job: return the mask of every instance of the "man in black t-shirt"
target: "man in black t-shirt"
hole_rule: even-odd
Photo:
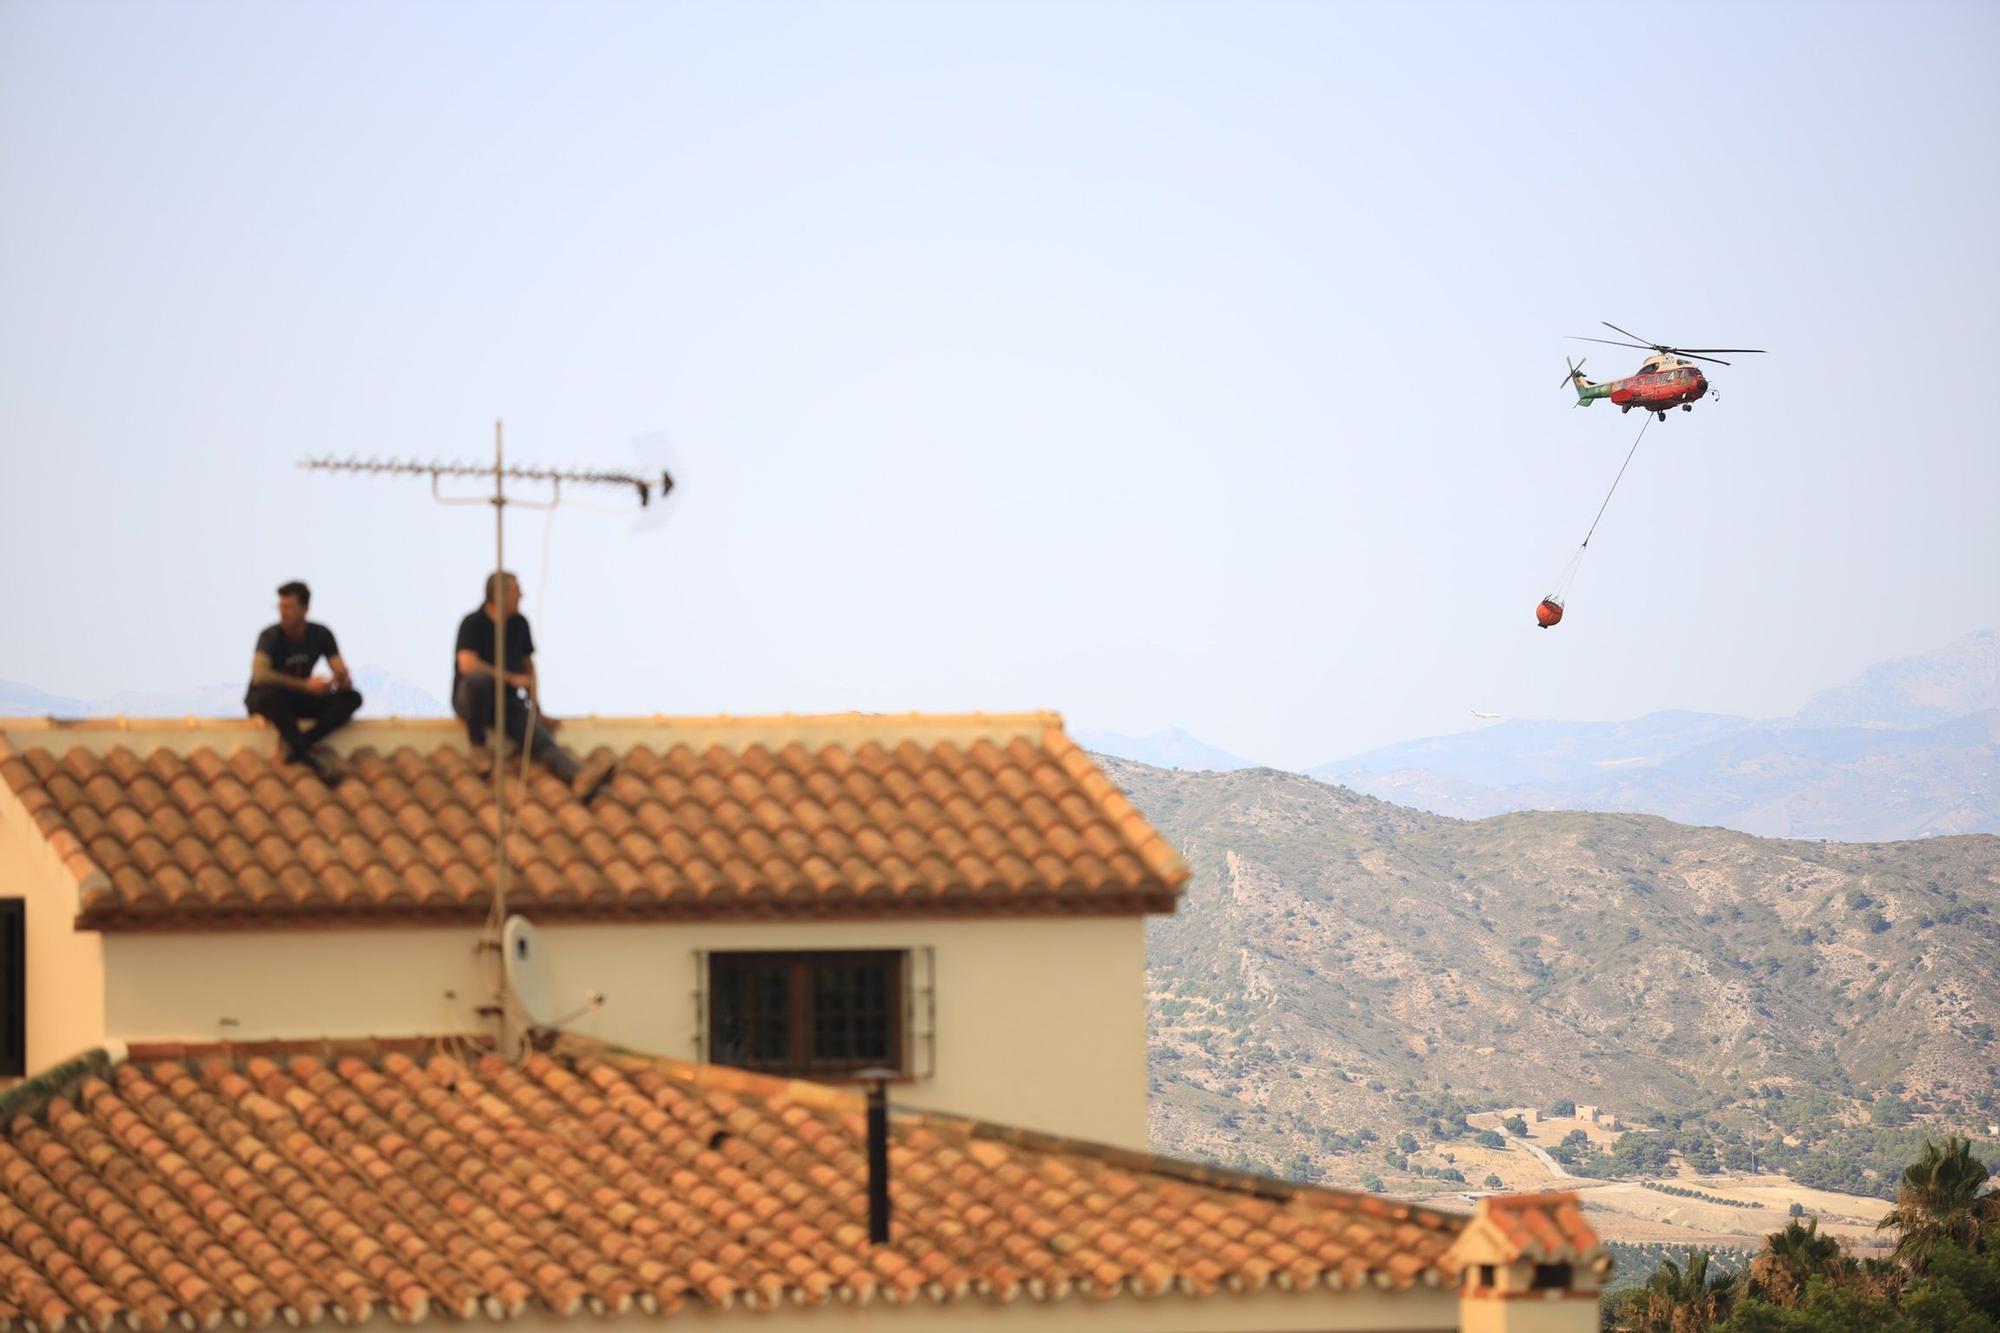
[[[519,584],[510,572],[487,577],[485,605],[462,618],[455,645],[452,697],[454,712],[466,725],[476,765],[492,762],[485,750],[488,730],[495,720],[495,619],[505,623],[500,671],[506,688],[501,692],[505,733],[518,745],[525,744],[534,759],[544,764],[588,803],[612,776],[612,765],[596,761],[585,763],[555,740],[551,725],[541,714],[538,698],[533,639],[527,619],[519,614]]]
[[[352,717],[364,701],[356,690],[332,632],[326,626],[306,620],[311,591],[304,582],[292,581],[278,588],[279,621],[261,632],[256,642],[250,684],[244,701],[250,714],[268,718],[279,732],[286,762],[310,764],[326,782],[338,781],[343,774],[338,759],[322,743]],[[331,676],[316,676],[313,671],[322,657],[328,664]],[[300,725],[308,719],[314,724],[309,734]]]

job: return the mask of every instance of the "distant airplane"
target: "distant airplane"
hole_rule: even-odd
[[[1502,716],[1496,713],[1485,712],[1475,709],[1471,710],[1473,717],[1485,720],[1499,720]]]

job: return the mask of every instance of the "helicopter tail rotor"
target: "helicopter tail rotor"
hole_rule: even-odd
[[[1577,379],[1582,376],[1583,366],[1587,363],[1580,361],[1572,364],[1566,356],[1566,364],[1568,368],[1568,372],[1561,383],[1566,386],[1574,384]]]

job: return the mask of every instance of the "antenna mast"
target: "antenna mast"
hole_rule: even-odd
[[[636,489],[640,507],[650,504],[655,492],[663,499],[675,486],[671,475],[662,471],[657,481],[623,472],[506,465],[502,422],[495,421],[493,465],[489,468],[467,463],[322,457],[302,459],[297,466],[310,471],[429,477],[434,501],[444,505],[491,504],[494,512],[495,561],[492,588],[500,595],[505,571],[505,510],[510,505],[549,511],[560,505],[562,486],[609,486]],[[500,955],[510,871],[506,853],[507,811],[505,780],[507,765],[500,754],[505,742],[505,633],[507,617],[501,613],[504,598],[494,600],[493,798],[495,811],[493,903],[481,948],[493,951],[496,965],[496,1018],[502,1052],[511,1052],[513,1044],[504,959]],[[445,478],[492,478],[490,497],[444,495],[441,480]],[[545,483],[550,487],[549,499],[530,501],[507,495],[506,481]]]

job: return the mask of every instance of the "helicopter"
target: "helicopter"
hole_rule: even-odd
[[[1693,403],[1710,390],[1707,378],[1694,361],[1731,364],[1710,353],[1763,354],[1764,349],[1705,348],[1689,349],[1648,342],[1609,322],[1600,322],[1632,341],[1619,341],[1571,335],[1575,339],[1651,351],[1634,375],[1601,383],[1591,381],[1582,374],[1584,362],[1568,363],[1569,369],[1563,383],[1572,386],[1578,395],[1577,406],[1587,406],[1601,397],[1611,401],[1627,413],[1635,407],[1653,412],[1664,422],[1668,408],[1678,406],[1684,411],[1692,411]]]

